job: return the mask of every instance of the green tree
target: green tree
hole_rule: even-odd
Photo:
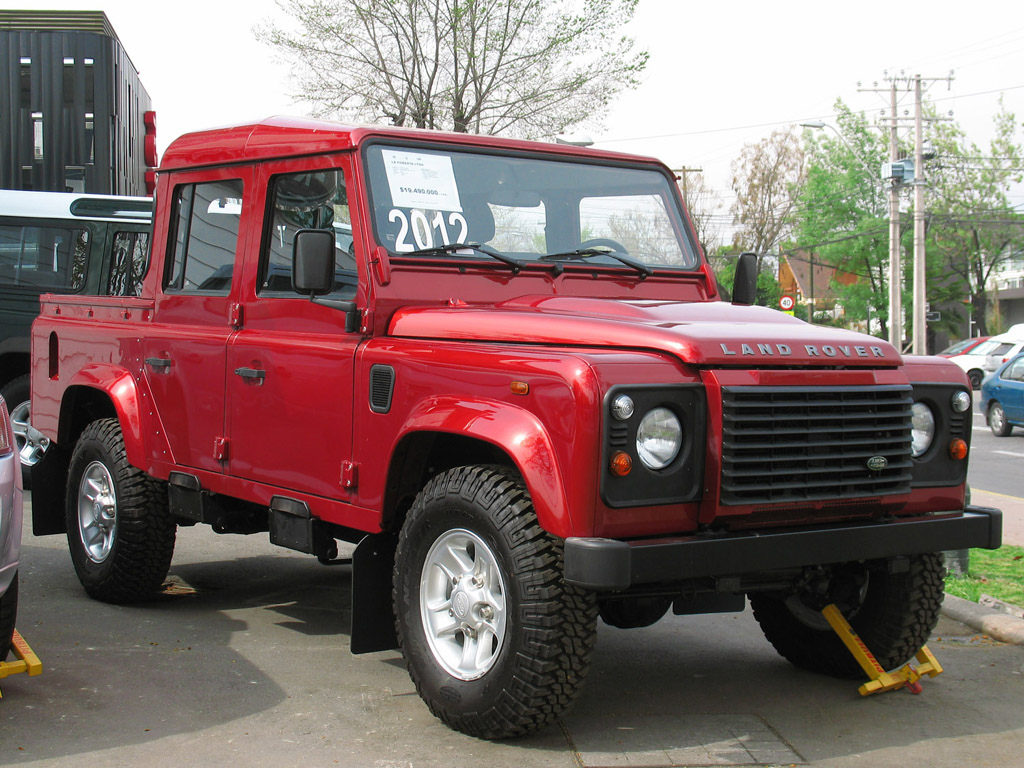
[[[269,22],[257,29],[257,37],[277,49],[291,62],[298,81],[297,95],[321,116],[463,132],[541,136],[557,134],[571,125],[587,121],[599,122],[603,109],[622,88],[635,86],[649,56],[620,31],[634,14],[638,0],[332,0],[279,0],[279,8],[293,20],[295,30]]]
[[[978,334],[988,334],[989,298],[986,287],[995,270],[1024,247],[1024,217],[1015,211],[1008,198],[1010,187],[1023,179],[1024,153],[1017,141],[1018,125],[1014,115],[1001,106],[993,121],[993,137],[985,151],[969,139],[956,122],[935,121],[930,124],[929,137],[936,156],[927,164],[927,245],[931,272],[940,279],[929,282],[929,300],[934,301],[931,286],[937,286],[937,299],[951,301],[969,297]],[[964,328],[962,319],[955,329],[962,332]]]

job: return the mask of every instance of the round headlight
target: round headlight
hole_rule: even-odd
[[[673,462],[678,455],[682,446],[683,433],[680,421],[670,409],[658,407],[651,410],[644,415],[638,427],[636,442],[638,455],[643,464],[650,469],[657,470],[663,469]]]
[[[916,458],[924,454],[930,447],[935,436],[935,418],[931,409],[925,404],[921,402],[915,402],[912,407],[912,455]]]
[[[623,394],[615,397],[612,403],[611,408],[614,417],[620,421],[626,421],[633,416],[634,410],[634,401],[627,395]]]
[[[967,391],[961,390],[952,395],[951,408],[958,413],[965,413],[971,408],[971,396]]]

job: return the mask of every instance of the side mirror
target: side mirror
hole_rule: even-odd
[[[327,294],[333,289],[335,272],[335,237],[332,231],[313,229],[306,229],[297,231],[294,242],[292,273],[293,288],[299,293],[311,296]]]
[[[755,303],[757,287],[758,267],[758,255],[749,251],[740,255],[735,272],[732,294],[732,303],[739,305],[751,305]]]

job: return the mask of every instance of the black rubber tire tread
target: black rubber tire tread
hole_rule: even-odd
[[[14,630],[16,626],[19,584],[17,572],[16,572],[8,589],[0,599],[0,662],[6,660],[10,652]]]
[[[891,575],[883,569],[873,571],[863,603],[855,615],[845,618],[885,670],[893,670],[910,660],[925,643],[937,623],[944,594],[944,562],[940,553],[911,556],[909,571]],[[812,671],[849,679],[864,677],[864,672],[837,635],[830,629],[813,629],[794,616],[781,598],[765,593],[750,594],[752,610],[766,637],[780,654],[796,666]]]
[[[1005,411],[999,402],[994,401],[989,406],[987,419],[991,430],[995,436],[1002,437],[1008,436],[1011,432],[1013,427],[1006,419]],[[999,409],[1001,416],[1001,428],[997,429],[994,423],[993,414],[996,409]]]
[[[433,714],[453,729],[479,738],[498,739],[520,736],[551,724],[571,705],[583,683],[596,637],[597,606],[594,595],[563,582],[563,543],[540,528],[525,483],[513,470],[498,466],[464,466],[445,471],[429,481],[417,497],[401,530],[396,552],[393,595],[397,636],[416,689]],[[507,633],[498,661],[481,679],[466,682],[449,676],[434,659],[424,637],[418,607],[418,588],[423,559],[437,537],[456,527],[469,528],[489,542],[503,568],[506,585]]]
[[[976,390],[979,389],[984,375],[982,371],[974,369],[967,373],[972,390]]]
[[[101,601],[119,604],[151,599],[161,588],[170,566],[176,537],[176,525],[169,511],[166,485],[129,464],[118,420],[109,418],[93,421],[85,428],[75,446],[69,466],[66,505],[67,536],[74,566],[81,583],[90,596]],[[81,541],[77,516],[77,500],[81,475],[92,461],[100,461],[105,465],[114,481],[117,500],[115,538],[107,558],[99,565],[90,560]]]
[[[6,402],[9,412],[17,406],[30,399],[30,374],[26,373],[12,379],[0,390],[0,394]],[[26,491],[31,489],[31,468],[22,465],[22,473],[23,487]]]

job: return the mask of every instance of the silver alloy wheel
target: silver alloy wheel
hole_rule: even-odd
[[[427,553],[420,579],[419,601],[421,619],[428,644],[436,661],[453,677],[465,681],[479,679],[493,667],[501,651],[506,633],[506,619],[505,584],[495,555],[479,536],[465,529],[452,529],[441,535]]]
[[[30,401],[26,400],[12,407],[10,414],[14,435],[22,466],[31,467],[39,462],[48,448],[50,443],[49,439],[31,426],[30,415]]]
[[[116,515],[117,501],[113,478],[104,464],[98,461],[93,461],[86,468],[81,477],[78,496],[78,520],[80,537],[87,555],[95,564],[103,563],[109,555],[114,542],[117,522]]]
[[[992,431],[998,433],[1005,430],[1005,415],[1003,409],[998,403],[994,403],[990,408],[990,423]]]

